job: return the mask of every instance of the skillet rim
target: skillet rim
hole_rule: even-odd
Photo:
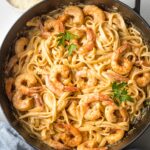
[[[27,14],[31,13],[34,9],[39,8],[42,4],[47,3],[49,4],[51,2],[43,1],[31,8],[22,15],[19,18],[14,24],[9,31],[5,37],[5,38],[2,43],[1,49],[3,50],[4,48],[2,47],[5,47],[5,43],[7,43],[7,39],[9,38],[11,32],[13,32],[13,29],[18,27],[17,26],[16,24],[20,22],[24,22],[23,19],[23,18],[27,18]],[[133,15],[136,15],[136,18],[137,16],[140,22],[141,20],[147,30],[150,30],[148,23],[136,12],[131,8],[127,5],[122,2],[116,0],[111,0],[114,2],[111,3],[117,3],[117,4],[127,8]],[[129,145],[143,134],[150,125],[150,121],[145,125],[144,126],[144,127],[138,134],[133,137],[135,138],[132,138],[132,140],[129,140],[131,141],[125,144],[120,148],[124,148],[128,146]],[[20,134],[19,130],[16,127],[10,120],[6,114],[5,109],[1,101],[1,100],[0,101],[2,108],[2,110],[5,115],[6,118],[14,129]],[[24,135],[21,134],[28,144],[37,149],[40,149],[36,146],[32,144],[34,143],[28,141],[24,136]],[[2,66],[1,64],[3,63],[0,63],[0,70],[3,71],[4,63]],[[2,51],[0,51],[0,61],[2,60]],[[2,79],[5,77],[0,74],[0,79]],[[3,97],[5,96],[2,93],[1,92],[0,95],[2,94],[3,96],[0,97],[0,98]],[[1,87],[0,85],[0,88],[4,88],[5,87]],[[49,147],[48,149],[53,149]],[[81,3],[85,3],[83,2],[85,1],[81,2]],[[36,15],[34,14],[34,16],[38,16]],[[10,45],[13,43],[9,44]],[[110,0],[108,0],[110,1],[112,1]],[[101,3],[100,1],[99,3]],[[44,11],[43,13],[45,13]],[[40,14],[42,14],[41,12]],[[28,18],[27,20],[29,20]],[[2,82],[1,80],[0,82]],[[150,117],[149,119],[150,120]]]

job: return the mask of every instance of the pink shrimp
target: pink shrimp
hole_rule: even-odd
[[[96,37],[92,29],[88,28],[86,30],[87,43],[80,47],[82,48],[79,49],[79,53],[82,54],[86,53],[90,51],[94,48]]]
[[[82,136],[79,130],[73,126],[72,125],[64,124],[57,124],[56,126],[59,128],[61,128],[65,130],[65,133],[60,133],[60,136],[59,137],[64,144],[70,147],[75,147],[79,145],[82,141]]]
[[[127,45],[124,45],[120,47],[114,52],[113,53],[112,57],[111,66],[113,70],[114,71],[119,74],[123,75],[127,74],[131,71],[133,64],[134,63],[130,62],[127,58],[121,58],[122,53],[130,47],[126,44]]]
[[[44,24],[44,29],[47,31],[52,32],[56,34],[61,33],[59,32],[64,32],[64,27],[62,22],[58,20],[52,19],[48,19],[50,20],[46,20]]]
[[[28,45],[29,41],[26,37],[22,37],[18,39],[15,44],[15,53],[18,54],[24,51],[25,51],[26,46]]]
[[[103,101],[105,105],[105,101],[106,102],[111,105],[112,103],[113,105],[113,103],[112,99],[108,96],[103,94],[97,93],[93,93],[91,94],[86,96],[85,99],[86,99],[85,103],[87,103],[87,104],[92,102],[101,101],[103,104]]]
[[[101,109],[100,108],[102,107],[99,102],[102,102],[103,105],[112,105],[112,101],[110,97],[109,99],[109,96],[100,94],[98,93],[93,94],[95,93],[92,94],[86,97],[85,98],[83,102],[83,108],[82,106],[84,113],[84,118],[87,120],[91,120],[91,121],[99,119],[102,115],[101,113]],[[93,104],[95,105],[92,105]]]
[[[113,144],[120,140],[124,137],[125,131],[124,131],[120,129],[116,129],[115,133],[109,134],[111,135],[106,136],[106,139],[109,144]]]
[[[45,81],[48,88],[54,93],[59,96],[64,92],[73,92],[78,91],[78,88],[73,86],[64,85],[62,81],[64,81],[64,80],[69,78],[70,72],[70,70],[68,66],[62,65],[55,65],[57,66],[53,66],[55,67],[51,69],[51,72],[49,76],[48,75],[45,77]]]
[[[70,148],[61,143],[50,138],[46,140],[45,139],[45,143],[49,145],[51,147],[58,150],[65,150],[70,149]]]
[[[18,90],[17,90],[13,96],[12,100],[13,104],[13,105],[17,110],[22,111],[27,111],[33,108],[34,106],[34,102],[33,98],[23,94],[23,93]]]
[[[46,39],[53,34],[57,34],[61,32],[64,32],[64,28],[63,23],[59,20],[51,19],[49,19],[45,21],[44,26],[41,24],[39,25],[41,32],[41,37],[45,39]]]
[[[150,82],[150,72],[146,72],[141,74],[140,74],[135,78],[136,82],[139,87],[143,87],[147,86]]]
[[[38,107],[42,107],[44,104],[40,95],[36,93],[37,94],[34,94],[32,95],[35,101],[35,106]]]
[[[78,25],[79,25],[83,24],[84,20],[84,16],[82,11],[79,7],[75,6],[68,6],[70,7],[66,7],[64,11],[63,15],[59,16],[59,18],[58,19],[63,22],[65,21],[69,18],[74,18],[72,20],[73,24]]]
[[[62,92],[74,92],[78,91],[78,88],[77,87],[69,86],[64,86],[61,82],[57,80],[54,82],[53,83],[50,79],[50,76],[46,75],[45,77],[45,81],[46,85],[52,92],[58,96],[60,96],[64,93]]]
[[[110,77],[111,80],[116,81],[121,81],[124,82],[122,81],[127,82],[129,79],[128,78],[121,75],[112,71],[109,71],[109,69],[106,73],[107,76]]]
[[[81,70],[76,73],[76,78],[78,82],[79,80],[78,84],[79,83],[77,86],[79,85],[81,88],[92,87],[96,85],[97,85],[97,80],[94,76],[92,71],[87,69],[83,69]],[[84,80],[85,78],[85,82]],[[81,82],[82,81],[84,82]]]
[[[122,121],[126,121],[130,118],[129,117],[127,110],[124,108],[119,108],[115,105],[111,106],[113,105],[109,106],[106,106],[105,109],[105,116],[107,120],[108,121],[114,123],[112,122],[117,122],[119,119],[120,118],[116,116],[115,113],[116,111],[120,111],[118,112],[121,116]]]
[[[86,5],[83,10],[84,14],[87,15],[94,17],[93,18],[94,23],[103,23],[101,22],[105,21],[106,17],[105,19],[105,14],[102,9],[98,8],[97,6],[91,5]]]
[[[11,78],[6,79],[5,82],[5,87],[6,93],[10,101],[12,98],[12,93],[13,95],[12,90],[14,82],[14,79],[10,77]]]
[[[22,94],[27,95],[31,95],[35,93],[39,92],[43,89],[42,88],[41,86],[36,86],[37,82],[36,77],[35,79],[34,75],[27,73],[23,73],[16,77],[15,84],[16,90],[19,90]]]

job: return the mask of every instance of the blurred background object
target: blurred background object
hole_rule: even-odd
[[[44,0],[7,0],[12,6],[23,10],[28,9],[38,3]]]

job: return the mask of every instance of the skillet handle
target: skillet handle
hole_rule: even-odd
[[[134,11],[138,13],[140,16],[140,12],[141,0],[135,0],[135,6]]]

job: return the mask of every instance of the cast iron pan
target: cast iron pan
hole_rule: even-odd
[[[22,30],[26,22],[32,18],[36,16],[41,15],[48,12],[56,9],[63,6],[64,5],[68,5],[73,3],[78,4],[78,3],[89,4],[93,4],[98,6],[104,9],[116,11],[116,7],[118,12],[119,12],[123,15],[127,22],[133,22],[134,24],[141,32],[145,41],[149,43],[150,39],[150,29],[148,25],[142,18],[138,13],[140,12],[140,0],[136,0],[136,6],[134,10],[129,7],[126,5],[116,0],[64,0],[49,0],[42,2],[29,10],[17,21],[8,33],[2,45],[0,53],[0,102],[3,110],[9,122],[15,130],[17,130],[27,142],[35,148],[37,149],[46,150],[52,150],[52,148],[51,148],[37,139],[32,138],[29,133],[26,132],[19,123],[14,116],[14,111],[6,95],[4,87],[4,69],[6,61],[9,55],[12,54],[12,49],[10,48],[16,38],[17,33]],[[143,119],[137,123],[134,127],[136,128],[129,134],[120,142],[111,147],[110,149],[115,150],[123,149],[131,143],[144,132],[145,129],[149,126],[150,122],[150,110],[148,109],[147,108],[147,112]]]

